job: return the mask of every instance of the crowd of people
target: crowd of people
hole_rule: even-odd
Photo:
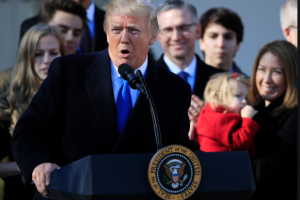
[[[139,94],[139,90],[133,90],[119,74],[117,68],[125,62],[135,70],[140,69],[151,92],[156,107],[161,128],[163,145],[180,144],[192,149],[207,152],[236,151],[248,151],[250,157],[256,188],[251,200],[270,199],[296,199],[297,177],[297,26],[297,0],[287,0],[282,6],[280,12],[280,22],[285,40],[278,40],[263,44],[254,61],[252,73],[249,78],[234,62],[234,57],[243,39],[244,26],[240,17],[233,11],[224,7],[210,8],[197,19],[197,9],[191,4],[181,0],[168,0],[161,3],[157,8],[147,0],[112,0],[105,11],[100,10],[92,0],[45,0],[41,5],[38,15],[25,20],[21,25],[20,42],[16,64],[0,73],[0,160],[0,176],[5,182],[5,193],[4,200],[17,199],[42,199],[42,195],[47,196],[46,186],[50,184],[50,173],[55,170],[88,155],[95,154],[152,153],[157,151],[150,111],[145,96]],[[156,62],[152,59],[150,48],[157,38],[164,52]],[[195,52],[195,43],[197,39],[204,56],[204,61]]]

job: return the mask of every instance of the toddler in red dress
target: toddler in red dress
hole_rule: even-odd
[[[254,147],[253,138],[259,129],[259,125],[251,118],[258,112],[248,105],[246,100],[249,87],[250,87],[249,80],[244,76],[237,73],[226,72],[224,73],[219,73],[212,76],[207,84],[204,92],[205,106],[202,110],[199,116],[196,128],[200,150],[207,152],[228,151],[249,151],[252,155],[254,152]]]

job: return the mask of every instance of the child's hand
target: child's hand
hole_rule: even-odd
[[[257,112],[257,110],[256,110],[252,107],[248,105],[246,105],[241,111],[241,117],[244,118],[253,118],[253,117]]]

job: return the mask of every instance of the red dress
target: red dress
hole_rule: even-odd
[[[259,129],[259,125],[251,118],[242,118],[240,114],[235,113],[228,111],[224,114],[225,108],[223,107],[219,107],[215,110],[207,103],[205,107],[201,112],[197,124],[197,128],[198,139],[200,146],[200,150],[207,152],[230,151],[248,151],[250,147],[253,152],[254,145],[253,139]]]

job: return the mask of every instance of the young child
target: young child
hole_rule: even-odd
[[[248,105],[247,106],[246,98],[250,84],[246,77],[237,73],[226,72],[224,73],[219,73],[212,76],[207,84],[204,92],[205,106],[200,113],[196,128],[200,150],[207,152],[228,151],[248,151],[251,146],[250,154],[254,147],[253,139],[259,128],[259,125],[251,118],[258,112]]]

